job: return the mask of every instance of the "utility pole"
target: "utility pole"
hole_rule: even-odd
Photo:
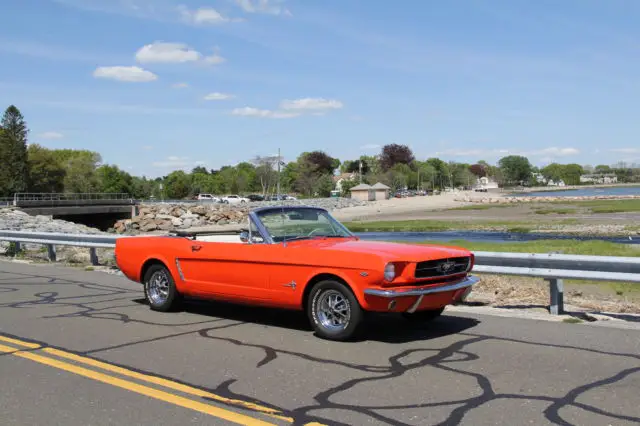
[[[359,163],[359,180],[360,182],[358,183],[362,183],[362,161],[360,158]]]
[[[279,197],[280,195],[280,171],[281,161],[280,152],[280,148],[278,148],[277,167],[277,192],[276,196]]]

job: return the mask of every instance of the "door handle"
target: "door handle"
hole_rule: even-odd
[[[198,251],[203,247],[200,245],[192,245],[191,247],[192,251]]]

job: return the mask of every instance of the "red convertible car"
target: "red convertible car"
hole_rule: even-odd
[[[438,317],[447,305],[464,300],[478,279],[470,274],[474,264],[474,255],[466,249],[431,245],[419,245],[364,241],[351,232],[324,209],[305,206],[272,206],[255,209],[249,213],[247,225],[242,229],[204,234],[200,233],[177,232],[167,236],[142,236],[118,238],[115,250],[117,265],[126,277],[144,285],[145,295],[152,310],[168,311],[174,308],[185,296],[306,311],[310,321],[319,336],[334,340],[348,340],[359,330],[365,312],[398,312],[409,318],[426,321]]]

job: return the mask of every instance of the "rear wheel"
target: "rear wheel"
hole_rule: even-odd
[[[146,271],[143,282],[144,282],[145,297],[149,304],[152,310],[166,312],[175,309],[181,300],[181,296],[178,292],[170,272],[163,264],[154,264]]]
[[[356,335],[363,320],[363,311],[354,295],[348,287],[339,281],[327,280],[316,283],[311,291],[307,304],[307,313],[316,332],[320,337],[332,340],[344,341],[350,339]]]
[[[440,308],[428,310],[418,311],[413,313],[409,313],[405,312],[402,314],[406,319],[417,322],[428,322],[433,320],[439,317],[444,311],[445,307]]]

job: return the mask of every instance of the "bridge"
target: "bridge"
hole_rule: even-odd
[[[8,204],[17,207],[31,215],[49,215],[61,219],[96,227],[104,230],[120,219],[134,217],[137,213],[138,200],[126,193],[16,193],[13,198]]]

